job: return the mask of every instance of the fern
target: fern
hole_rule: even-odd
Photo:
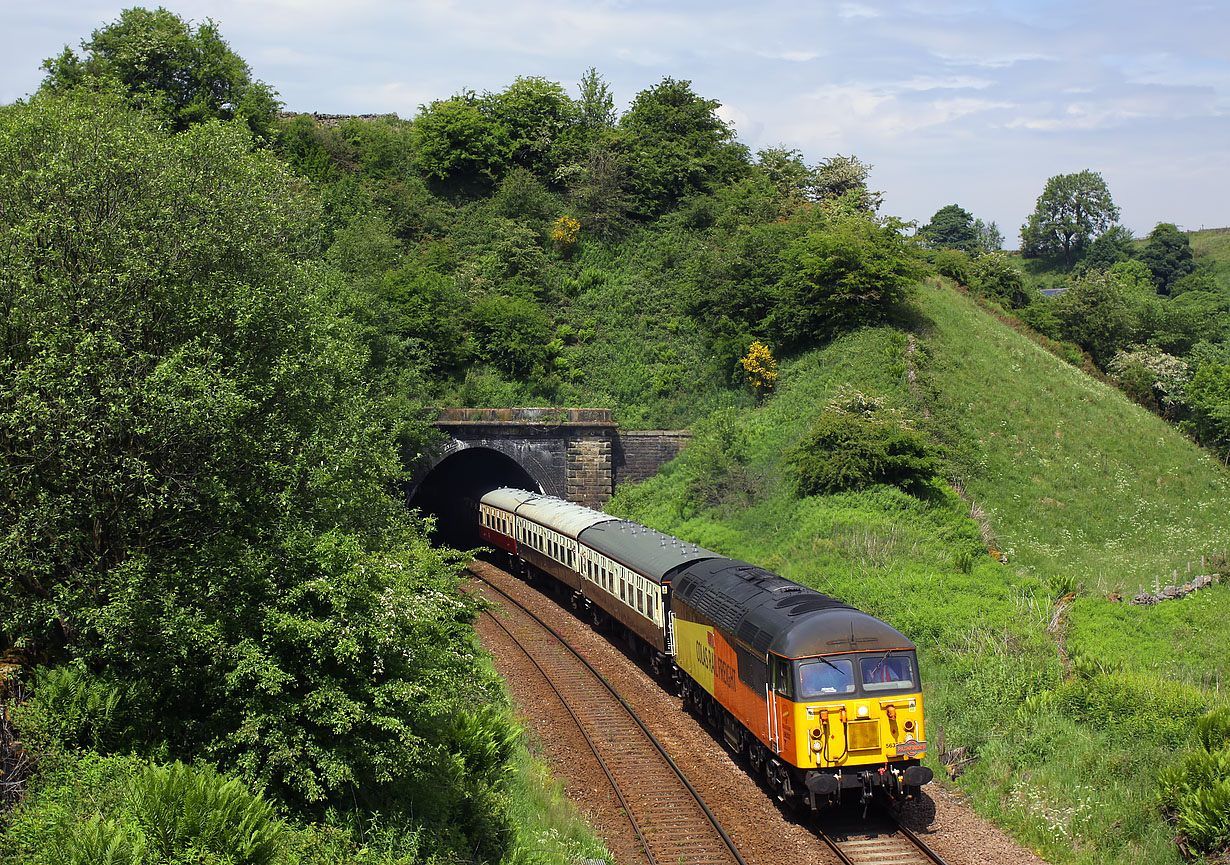
[[[1196,723],[1196,732],[1199,742],[1206,750],[1211,752],[1222,748],[1230,743],[1230,707],[1223,706],[1212,710],[1206,715],[1198,719]]]
[[[1222,849],[1230,842],[1230,778],[1223,778],[1218,783],[1195,790],[1180,803],[1177,825],[1180,833],[1185,836],[1193,849],[1206,852]]]
[[[96,815],[75,831],[64,836],[52,846],[49,852],[51,865],[141,865],[144,857],[145,847],[141,837],[130,837],[124,828],[114,822]]]
[[[177,761],[169,765],[148,767],[132,784],[129,799],[151,849],[158,858],[168,861],[193,848],[227,856],[237,865],[267,865],[275,860],[283,845],[283,825],[276,818],[272,806],[258,794],[252,794],[240,780],[225,777],[208,767],[194,768]]]

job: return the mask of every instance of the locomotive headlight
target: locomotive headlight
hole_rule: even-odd
[[[810,734],[811,742],[811,747],[814,752],[818,753],[823,750],[823,738],[824,734],[822,730],[818,728],[812,730]]]
[[[906,720],[904,724],[904,729],[908,732],[914,731],[915,723],[911,720]]]
[[[869,713],[868,707],[865,705],[859,705],[857,714],[861,717],[867,717]]]

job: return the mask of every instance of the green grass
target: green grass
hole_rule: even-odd
[[[1118,587],[1133,594],[1160,579],[1165,586],[1174,570],[1185,572],[1188,563],[1225,550],[1230,540],[1230,473],[1166,422],[1134,404],[1116,390],[1074,369],[1020,334],[991,319],[966,297],[928,284],[923,290],[922,305],[933,326],[924,337],[933,360],[925,374],[941,395],[937,405],[969,451],[962,479],[969,494],[986,510],[1014,569],[1046,578],[1067,573],[1098,592]]]

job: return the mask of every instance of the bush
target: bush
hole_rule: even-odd
[[[933,480],[940,468],[940,461],[927,437],[909,426],[904,417],[856,394],[854,403],[831,404],[804,438],[786,454],[786,460],[794,469],[796,488],[800,496],[864,488],[879,483],[893,484],[909,491],[918,491]]]
[[[965,252],[958,249],[942,248],[933,251],[930,256],[932,265],[937,273],[949,278],[961,285],[970,285],[971,277],[971,257]]]

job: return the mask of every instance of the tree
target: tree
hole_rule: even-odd
[[[1152,291],[1127,274],[1117,273],[1113,270],[1088,273],[1078,278],[1075,284],[1054,301],[1054,313],[1060,324],[1063,338],[1073,341],[1089,352],[1096,364],[1104,369],[1118,351],[1138,342],[1142,332],[1142,321],[1146,305],[1151,299]]]
[[[519,77],[499,94],[485,94],[482,107],[492,121],[502,126],[509,136],[509,161],[532,171],[549,181],[553,181],[558,168],[576,161],[586,148],[584,133],[580,126],[580,109],[569,97],[562,86],[540,77]]]
[[[1065,266],[1071,266],[1074,254],[1082,251],[1092,238],[1109,228],[1119,218],[1119,209],[1114,205],[1109,189],[1100,174],[1088,169],[1075,174],[1059,175],[1049,178],[1043,192],[1037,200],[1035,211],[1021,228],[1022,253],[1027,257],[1063,256]]]
[[[746,171],[748,163],[747,149],[736,142],[733,131],[717,113],[720,102],[701,98],[693,91],[689,81],[677,81],[668,77],[657,85],[639,93],[619,124],[625,135],[622,142],[628,168],[629,188],[636,210],[643,216],[657,216],[693,193],[710,191],[718,184],[734,179]]]
[[[1195,271],[1196,267],[1188,236],[1171,223],[1158,223],[1148,236],[1148,241],[1140,256],[1140,261],[1149,267],[1159,293],[1170,294],[1173,286],[1181,278]]]
[[[420,106],[420,112],[413,122],[420,169],[426,177],[441,181],[462,190],[488,189],[495,185],[508,165],[513,145],[508,129],[491,118],[484,110],[482,100],[472,91],[466,90],[446,100],[437,100],[426,106]]]
[[[578,103],[581,124],[589,131],[592,136],[613,128],[616,120],[613,95],[608,84],[595,68],[591,67],[583,75],[579,84],[580,97]]]
[[[45,91],[61,92],[80,87],[97,90],[116,89],[135,107],[150,112],[177,132],[210,119],[242,119],[261,142],[269,142],[278,108],[277,93],[262,82],[253,80],[247,63],[230,49],[211,18],[194,28],[189,21],[161,7],[153,11],[138,7],[124,10],[118,20],[93,32],[90,40],[81,42],[82,58],[66,46],[61,54],[42,63],[47,73],[41,88]]]
[[[855,156],[836,155],[822,161],[814,170],[814,178],[812,188],[812,197],[816,200],[836,199],[846,197],[859,209],[871,213],[877,212],[882,202],[882,192],[868,190],[867,183],[872,167],[863,163]]]
[[[983,252],[993,252],[1001,250],[1004,238],[995,221],[985,223],[980,219],[975,219],[974,226],[978,249]]]
[[[1191,417],[1182,426],[1198,437],[1201,442],[1221,455],[1224,461],[1230,463],[1230,352],[1223,345],[1220,349],[1206,345],[1199,351],[1193,353],[1192,366],[1194,371],[1186,389],[1186,398]]]
[[[955,203],[938,209],[927,224],[918,232],[930,247],[956,249],[969,253],[976,252],[979,240],[973,215]]]
[[[334,313],[332,271],[310,261],[318,212],[295,177],[268,152],[252,150],[251,134],[240,124],[203,123],[169,136],[113,96],[75,93],[66,98],[44,95],[0,113],[0,406],[0,633],[6,645],[20,645],[122,685],[144,723],[140,738],[185,758],[204,757],[235,765],[298,809],[418,792],[446,785],[450,758],[437,731],[446,718],[491,695],[470,658],[469,607],[454,596],[456,557],[430,548],[390,489],[402,475],[400,449],[421,449],[427,432],[393,412],[393,402],[368,389],[365,353],[351,323]]]
[[[790,243],[781,254],[783,276],[777,286],[777,300],[768,325],[779,333],[784,342],[797,348],[830,337],[841,329],[886,320],[894,307],[906,300],[923,272],[913,247],[903,234],[901,223],[894,219],[878,219],[847,204],[830,206],[823,224]]]
[[[1132,256],[1133,235],[1130,229],[1121,225],[1113,225],[1102,233],[1090,244],[1087,252],[1077,266],[1075,272],[1079,274],[1093,270],[1105,270],[1119,263],[1130,260]]]

